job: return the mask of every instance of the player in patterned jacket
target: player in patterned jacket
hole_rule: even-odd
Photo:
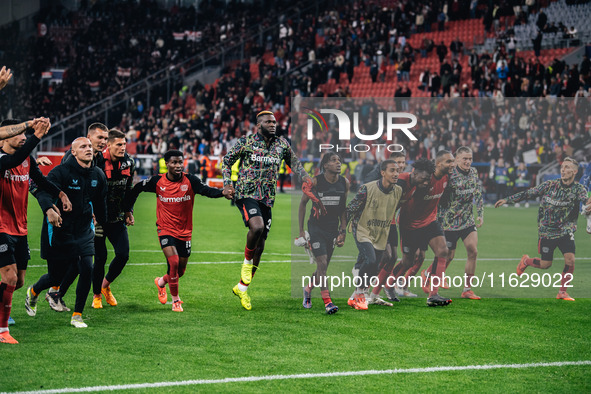
[[[282,160],[286,162],[294,173],[298,174],[306,184],[309,191],[312,185],[312,181],[303,168],[289,144],[283,137],[276,137],[277,120],[271,111],[263,111],[257,114],[257,132],[239,139],[236,145],[230,149],[223,159],[222,170],[223,174],[224,190],[235,192],[231,178],[231,167],[239,159],[240,165],[235,189],[236,197],[236,205],[242,215],[245,226],[249,228],[246,241],[244,262],[241,268],[241,277],[239,282],[232,290],[234,294],[240,298],[242,307],[248,310],[252,309],[250,299],[247,290],[260,262],[261,256],[264,250],[265,241],[270,230],[272,219],[271,209],[274,204],[277,183]]]
[[[183,153],[177,150],[170,150],[163,155],[168,172],[164,174],[157,175],[136,184],[127,195],[123,204],[123,212],[131,212],[137,198],[141,192],[152,192],[157,195],[156,220],[157,231],[161,247],[166,258],[168,267],[167,274],[154,280],[158,290],[158,299],[163,305],[168,300],[165,285],[168,283],[172,298],[172,312],[184,312],[178,291],[179,279],[184,274],[191,251],[191,240],[193,227],[192,216],[195,195],[199,194],[211,198],[219,198],[223,196],[230,200],[234,194],[228,190],[221,190],[204,185],[197,176],[183,172],[184,163]]]
[[[456,150],[456,167],[453,169],[444,195],[440,201],[438,213],[438,220],[441,224],[445,233],[445,238],[449,251],[446,261],[446,269],[454,258],[458,239],[462,239],[467,252],[467,259],[465,267],[465,284],[461,297],[476,300],[481,299],[472,291],[470,283],[475,271],[477,252],[477,246],[478,238],[476,229],[483,225],[483,200],[481,187],[476,169],[471,166],[473,159],[473,152],[469,147],[463,146]],[[475,223],[473,209],[475,205],[477,210],[477,223]]]
[[[579,183],[575,182],[575,177],[578,171],[578,162],[568,156],[562,163],[560,172],[561,178],[546,181],[535,187],[500,200],[495,203],[495,209],[507,203],[514,203],[527,199],[541,198],[538,214],[538,229],[539,237],[538,250],[541,258],[531,258],[527,255],[523,255],[517,267],[517,274],[521,275],[528,266],[547,270],[552,264],[554,251],[557,247],[563,254],[565,266],[562,272],[561,286],[556,298],[569,301],[575,300],[566,293],[566,288],[572,286],[575,258],[575,243],[574,234],[578,217],[580,203],[586,201],[586,214],[591,214],[591,198],[587,199],[587,190]]]

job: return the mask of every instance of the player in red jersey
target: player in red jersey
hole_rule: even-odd
[[[154,278],[155,283],[158,289],[158,299],[163,304],[167,302],[166,283],[168,283],[173,302],[172,311],[183,312],[182,303],[178,294],[178,280],[184,274],[191,251],[191,239],[193,227],[192,216],[195,195],[199,194],[211,198],[219,198],[223,196],[230,200],[234,197],[230,190],[222,190],[205,186],[196,175],[183,173],[184,161],[183,153],[177,150],[170,150],[164,154],[164,159],[168,170],[167,174],[160,174],[136,184],[126,198],[124,205],[124,212],[130,212],[140,192],[152,192],[157,194],[156,222],[158,235],[163,252],[167,260],[168,269],[166,276]]]
[[[437,206],[449,180],[449,174],[454,166],[454,156],[448,151],[442,150],[437,153],[435,161],[435,171],[432,176],[428,187],[415,190],[411,197],[402,204],[399,221],[401,236],[401,242],[403,254],[402,260],[394,270],[394,276],[405,272],[414,265],[416,249],[426,250],[429,245],[436,256],[431,267],[431,276],[440,276],[445,268],[445,263],[448,251],[443,231],[437,220]],[[427,305],[432,306],[444,306],[449,304],[452,300],[438,295],[439,283],[434,281],[437,286],[431,286]],[[410,181],[405,188],[404,184],[409,176],[403,173],[400,177],[404,192],[403,197],[409,195]]]
[[[55,198],[59,197],[71,208],[69,200],[64,193],[42,175],[34,159],[29,155],[49,129],[51,124],[48,119],[37,119],[31,123],[35,133],[28,140],[23,133],[5,140],[0,151],[0,205],[0,272],[2,279],[0,286],[0,343],[19,343],[10,336],[8,328],[8,320],[10,315],[13,291],[23,286],[26,270],[30,256],[27,238],[27,211],[29,187],[29,179],[33,179],[38,187],[51,193]],[[59,215],[50,207],[50,215],[55,224],[59,224]],[[2,122],[1,126],[16,125],[19,121],[9,120]]]

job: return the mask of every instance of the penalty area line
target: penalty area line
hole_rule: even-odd
[[[446,366],[418,368],[376,370],[349,371],[339,372],[315,373],[284,375],[270,375],[215,379],[206,379],[164,382],[117,385],[94,386],[75,388],[52,389],[16,392],[22,394],[40,393],[47,394],[53,394],[100,391],[110,391],[134,389],[140,389],[216,384],[248,382],[301,379],[376,375],[439,372],[481,370],[512,369],[518,369],[548,367],[581,366],[591,365],[591,360],[576,361],[549,362],[539,363],[513,364],[474,365],[458,366]]]

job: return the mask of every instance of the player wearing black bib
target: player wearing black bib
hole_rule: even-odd
[[[313,200],[313,205],[308,222],[309,243],[317,265],[317,269],[312,276],[312,281],[303,289],[303,306],[308,309],[312,307],[311,300],[311,292],[314,287],[321,287],[321,296],[325,305],[326,314],[332,314],[338,312],[338,307],[333,304],[327,286],[327,268],[333,253],[335,244],[340,248],[344,245],[346,230],[346,223],[345,210],[349,183],[347,179],[340,175],[342,161],[339,155],[333,152],[329,152],[323,156],[320,165],[322,173],[313,179],[313,195],[303,194],[299,208],[299,221],[300,237],[305,237],[304,226],[304,218],[308,201]]]

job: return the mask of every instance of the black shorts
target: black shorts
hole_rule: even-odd
[[[461,238],[463,242],[467,236],[473,232],[477,231],[475,226],[471,226],[462,230],[450,231],[445,231],[446,244],[449,250],[455,250],[457,246],[457,241]]]
[[[245,226],[248,227],[250,218],[257,216],[261,216],[263,220],[264,224],[263,239],[266,239],[271,226],[272,221],[272,217],[271,208],[259,201],[255,200],[251,198],[245,198],[236,201],[236,205],[240,211],[242,215]]]
[[[393,250],[398,246],[398,234],[397,225],[391,224],[388,236],[387,244],[391,245]]]
[[[539,238],[538,249],[542,260],[548,261],[552,261],[553,259],[554,250],[558,247],[562,254],[571,253],[575,254],[575,245],[574,234],[568,234],[559,238],[551,239]]]
[[[26,235],[22,236],[15,236],[4,233],[0,233],[0,267],[4,267],[9,265],[16,264],[18,270],[26,270],[30,259],[30,252]]]
[[[444,236],[444,232],[439,222],[433,221],[428,225],[418,229],[402,231],[400,236],[401,240],[402,250],[404,254],[410,254],[414,255],[418,248],[423,251],[428,250],[428,245],[430,240],[438,236]]]
[[[191,252],[191,241],[183,241],[169,235],[159,236],[161,248],[164,248],[170,246],[174,246],[176,249],[179,257],[184,257],[186,258],[190,256]]]
[[[315,257],[326,255],[331,256],[335,246],[335,242],[338,235],[338,231],[334,232],[327,231],[314,225],[308,224],[308,229],[310,237],[310,243],[312,252]]]

